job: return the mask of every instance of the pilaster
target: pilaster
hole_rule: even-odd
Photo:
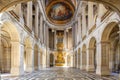
[[[32,31],[32,1],[31,1],[27,3],[27,25]]]
[[[94,50],[96,49],[92,48],[88,48],[87,53],[87,63],[86,70],[89,71],[95,71],[94,58],[95,58],[94,53],[95,55]]]
[[[39,30],[38,25],[39,13],[38,15],[39,11],[38,4],[36,2],[35,9],[35,33],[38,38],[38,28]]]
[[[80,69],[82,70],[86,70],[86,52],[84,51],[82,51],[81,56],[81,65]]]
[[[19,52],[23,49],[22,48],[19,42],[16,42],[12,41],[11,44],[11,74],[14,75],[22,75],[24,72],[23,63],[22,65],[23,62],[23,58],[22,60],[23,56],[23,53]]]
[[[26,57],[27,55],[26,64],[26,71],[28,72],[32,72],[34,69],[34,54],[33,49],[29,47],[29,48],[26,49]]]
[[[101,75],[110,75],[109,64],[109,58],[110,46],[109,42],[105,41],[106,42],[101,42],[97,44],[97,56],[100,56],[98,57],[97,58],[97,65],[96,74]]]

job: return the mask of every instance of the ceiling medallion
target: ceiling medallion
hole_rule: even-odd
[[[73,17],[75,10],[75,6],[74,8],[73,3],[72,5],[69,1],[65,0],[54,0],[56,1],[52,1],[46,8],[46,13],[48,18],[50,22],[60,25],[66,24],[66,23],[70,22]]]

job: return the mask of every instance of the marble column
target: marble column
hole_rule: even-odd
[[[75,37],[74,42],[75,40],[75,48],[77,46],[78,42],[78,26],[76,21],[75,23],[75,28],[74,26],[75,30],[74,34],[75,33],[74,35]]]
[[[75,35],[76,37],[75,32],[75,25],[73,23],[72,32],[72,42],[73,46],[71,47],[75,47]]]
[[[21,53],[22,48],[20,43],[18,42],[16,42],[12,41],[11,44],[11,74],[14,75],[22,75],[24,73],[23,60],[23,53]]]
[[[82,39],[86,34],[86,16],[85,9],[86,5],[83,5],[82,10]]]
[[[45,35],[46,31],[45,33],[46,24],[44,20],[43,25],[43,43],[45,47],[46,41],[45,43],[45,38],[46,36]]]
[[[27,25],[32,31],[32,1],[31,1],[27,3]]]
[[[47,24],[46,29],[46,52],[47,58],[46,59],[47,63],[47,67],[49,67],[50,61],[49,57],[50,59],[49,47],[49,28]]]
[[[54,49],[57,49],[57,38],[56,29],[54,32]]]
[[[39,14],[39,10],[38,5],[36,2],[35,9],[35,34],[38,38],[38,28],[39,30],[38,25]]]
[[[81,26],[82,28],[81,23],[81,15],[79,15],[78,20],[78,32],[79,40],[80,42],[82,37],[81,36],[81,30],[82,32]]]
[[[93,26],[93,22],[94,22],[93,19],[94,21],[93,14],[93,2],[88,2],[88,27],[89,31]],[[95,24],[96,23],[94,23],[94,24]]]
[[[41,14],[40,19],[40,39],[42,43],[43,41],[43,32],[41,31],[43,31],[42,27],[43,29],[43,18]]]
[[[109,59],[110,47],[110,43],[106,41],[107,42],[103,41],[105,42],[99,42],[97,45],[97,56],[100,56],[96,58],[98,59],[96,59],[97,61],[97,65],[96,74],[101,75],[110,75],[109,64]]]
[[[89,71],[95,71],[94,58],[95,58],[94,53],[95,55],[94,50],[94,48],[88,48],[87,53],[87,61],[86,70]]]
[[[66,41],[67,43],[66,39],[67,41],[66,37],[67,38],[66,34],[66,30],[64,30],[64,47],[66,50],[67,46],[65,45],[67,45]]]
[[[0,26],[0,63],[1,67],[0,65],[0,71],[2,68],[2,55],[3,51],[2,46],[2,40],[1,36],[2,38],[1,33],[1,24]],[[1,75],[1,70],[0,73]]]

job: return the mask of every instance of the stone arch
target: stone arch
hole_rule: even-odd
[[[109,55],[108,60],[109,60],[108,63],[109,68],[110,72],[113,72],[118,73],[120,70],[120,58],[119,60],[120,55],[118,54],[120,50],[120,37],[119,39],[120,35],[118,32],[120,30],[119,25],[120,24],[116,22],[112,22],[108,24],[105,28],[102,34],[101,42],[102,40],[102,42],[106,42],[106,44],[103,44],[109,49],[107,50],[109,54],[107,55]]]
[[[97,0],[80,0],[83,1],[90,1],[104,4],[106,6],[115,11],[119,14],[120,14],[120,4],[119,6],[120,2],[119,0],[113,0],[115,1],[111,0],[112,1],[108,0],[104,0],[106,1],[101,0],[97,1],[99,0],[95,1]],[[9,8],[14,5],[16,5],[20,3],[31,1],[34,1],[32,0],[14,0],[10,1],[5,1],[1,2],[0,11],[0,12],[4,12],[5,11]]]
[[[86,54],[86,44],[83,44],[82,48],[81,57],[82,55],[81,59],[82,57],[81,61],[82,59],[81,64],[81,69],[84,70],[86,69],[86,62],[87,64],[86,59],[87,59]]]
[[[11,51],[10,49],[11,55],[11,59],[10,57],[11,62],[11,66],[10,73],[14,75],[18,75],[23,74],[22,70],[21,72],[19,71],[23,69],[20,62],[21,62],[22,58],[21,60],[21,46],[20,39],[20,35],[16,27],[17,26],[12,23],[13,22],[7,21],[6,21],[4,22],[3,23],[1,27],[1,30],[5,32],[7,32],[7,34],[9,34],[10,43]],[[22,67],[19,67],[20,66]]]
[[[1,28],[1,29],[9,34],[12,41],[18,41],[16,42],[20,41],[20,35],[16,27],[13,23],[9,21],[5,21],[4,23],[3,21],[3,24]]]
[[[109,35],[112,30],[115,26],[116,25],[118,24],[116,22],[112,22],[108,24],[105,28],[102,33],[101,40],[102,41],[107,41],[109,39]]]
[[[98,47],[96,48],[98,49],[97,52],[97,56],[101,57],[99,58],[97,58],[97,68],[96,73],[102,75],[110,75],[110,61],[111,61],[110,57],[112,53],[111,54],[111,50],[110,47],[111,49],[111,44],[110,37],[111,33],[117,31],[113,29],[116,28],[117,24],[117,22],[110,22],[104,29],[102,33],[101,40],[102,41],[97,44]],[[103,70],[106,69],[106,71]],[[102,66],[105,65],[104,67]]]
[[[37,44],[35,44],[34,49],[34,70],[38,70],[38,48]]]
[[[11,67],[11,50],[10,39],[10,35],[6,32],[2,30],[1,32],[0,41],[0,69],[1,73],[10,73]]]
[[[89,42],[89,45],[87,55],[87,71],[96,71],[96,64],[97,66],[96,59],[96,49],[97,51],[96,44],[97,42],[95,37],[92,37]]]
[[[89,48],[94,48],[95,47],[96,39],[95,37],[92,37],[89,42]]]

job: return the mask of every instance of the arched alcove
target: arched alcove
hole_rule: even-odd
[[[97,52],[96,49],[97,51],[96,45],[96,41],[95,37],[93,37],[90,39],[88,51],[87,57],[88,55],[87,60],[87,70],[90,71],[96,71],[97,64],[96,59],[97,58],[96,53]]]
[[[20,36],[18,31],[16,27],[17,26],[12,23],[13,22],[8,21],[4,21],[6,22],[3,22],[3,24],[1,28],[1,32],[2,30],[4,34],[5,31],[5,34],[8,38],[10,42],[10,48],[12,49],[7,50],[12,54],[9,55],[10,61],[9,63],[10,67],[11,68],[8,68],[11,74],[18,75],[23,73],[23,71],[19,72],[21,69],[22,71],[22,66],[21,68],[18,66],[21,66],[20,61],[21,61],[20,54],[21,56],[20,49],[21,51],[20,44],[21,46],[20,41]],[[5,51],[7,51],[6,49]]]

